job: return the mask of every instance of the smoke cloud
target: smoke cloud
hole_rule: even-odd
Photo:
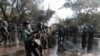
[[[51,25],[56,23],[60,23],[59,19],[60,20],[62,20],[63,21],[67,19],[71,19],[71,18],[75,17],[75,12],[69,8],[65,9],[67,8],[63,8],[61,9],[56,11],[48,21],[48,23],[47,21],[48,26],[52,26]]]
[[[44,0],[43,5],[42,3],[43,8],[41,9],[46,10],[48,10],[48,8],[54,11],[56,12],[52,15],[52,16],[47,22],[48,26],[50,26],[56,23],[60,23],[59,19],[60,20],[62,20],[63,21],[67,19],[71,19],[71,18],[75,17],[76,14],[75,13],[71,8],[64,8],[63,6],[66,2],[66,0]],[[59,8],[60,8],[60,9],[59,10]]]

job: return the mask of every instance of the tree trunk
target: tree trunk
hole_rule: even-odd
[[[3,19],[8,21],[8,16],[7,16],[3,7],[1,3],[0,7],[2,11],[4,17],[5,18]]]
[[[13,12],[13,7],[16,1],[17,0],[14,0],[11,6],[12,6],[11,13],[12,16],[13,14],[14,10]]]

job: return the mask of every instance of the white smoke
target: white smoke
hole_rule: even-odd
[[[76,16],[72,16],[76,14],[75,13],[71,8],[64,8],[63,6],[66,1],[67,0],[44,0],[43,5],[42,3],[43,8],[41,9],[45,10],[49,9],[48,8],[55,11],[55,12],[50,19],[50,21],[49,19],[47,23],[49,27],[50,25],[51,27],[51,25],[56,23],[60,23],[59,19],[60,20],[66,20],[66,18],[71,18]],[[60,9],[59,10],[59,8],[60,8]]]
[[[55,14],[57,13],[54,13],[51,18],[47,21],[48,26],[50,26],[55,23],[59,23],[59,19],[57,15]]]
[[[72,18],[75,13],[74,12],[71,8],[67,8],[66,10],[66,8],[62,8],[62,9],[56,11],[57,14],[59,18],[63,19],[64,20],[67,18]]]
[[[65,9],[67,8],[63,8],[61,9],[56,11],[47,23],[48,23],[48,26],[52,26],[51,25],[56,23],[60,23],[59,19],[60,20],[62,20],[63,21],[67,19],[71,19],[71,18],[75,17],[75,15],[74,11],[73,11],[69,8]]]

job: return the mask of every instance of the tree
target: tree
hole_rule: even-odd
[[[43,2],[40,0],[1,0],[0,3],[0,7],[3,14],[4,18],[5,19],[9,21],[10,20],[14,22],[16,21],[21,22],[25,19],[28,19],[26,18],[30,19],[35,18],[33,19],[34,21],[36,17],[37,20],[37,16],[36,15],[41,14],[41,12],[38,7],[39,3]],[[12,13],[8,14],[6,12],[6,10],[10,10],[6,8],[8,7],[6,6],[10,6],[11,10],[10,8],[11,12]],[[37,13],[38,13],[39,14],[37,14]]]
[[[46,13],[46,14],[48,21],[50,17],[51,19],[51,17],[54,13],[56,11],[52,11],[51,9],[48,9]]]
[[[74,10],[77,14],[78,15],[76,20],[77,22],[77,23],[81,25],[82,24],[93,24],[91,25],[96,24],[98,24],[97,21],[98,18],[97,17],[98,14],[95,13],[97,9],[100,5],[100,0],[67,0],[67,1],[63,6],[66,8],[72,8],[72,10]]]
[[[3,14],[3,19],[8,21],[8,16],[6,14],[6,9],[7,5],[9,5],[7,1],[8,0],[1,0],[0,3],[0,8]]]
[[[31,18],[31,21],[42,21],[40,20],[42,19],[38,20],[38,16],[39,17],[43,16],[44,18],[44,13],[46,13],[42,10],[38,10],[40,9],[38,7],[39,3],[43,2],[40,0],[26,0],[28,1],[24,0],[20,0],[20,3],[18,2],[19,0],[17,0],[17,7],[16,5],[17,10],[19,13],[19,18],[22,19],[18,21],[22,21],[26,18]],[[28,16],[30,17],[25,17]],[[29,13],[28,14],[28,12],[29,12]]]
[[[100,6],[100,2],[99,4],[100,0],[72,0],[74,1],[70,0],[67,0],[67,1],[63,6],[67,8],[69,7],[78,12],[78,13],[82,11],[83,10],[88,11],[89,10],[93,10],[98,9],[96,8]]]

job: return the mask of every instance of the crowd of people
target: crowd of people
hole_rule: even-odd
[[[63,43],[67,41],[70,37],[68,36],[72,36],[73,37],[73,41],[71,42],[76,43],[77,43],[77,37],[81,37],[81,45],[83,50],[85,50],[87,46],[87,52],[90,52],[92,49],[93,39],[95,30],[93,26],[84,26],[80,32],[79,29],[79,28],[64,27],[63,25],[60,26],[55,30],[51,32],[50,27],[47,26],[43,24],[39,23],[36,24],[36,26],[32,26],[28,20],[23,21],[22,24],[21,23],[18,27],[14,24],[10,23],[8,25],[8,22],[3,20],[0,26],[0,32],[2,36],[2,38],[0,38],[0,42],[1,44],[4,40],[4,46],[7,46],[8,41],[9,42],[9,46],[13,39],[14,40],[16,41],[17,40],[13,38],[17,38],[15,37],[17,36],[20,42],[21,39],[24,43],[25,50],[26,52],[26,56],[32,56],[31,52],[32,54],[33,52],[35,56],[44,56],[44,54],[48,48],[54,47],[53,46],[54,42],[56,42],[56,40],[54,36],[55,35],[56,35],[59,37],[57,38],[58,42],[58,50],[62,45],[63,47]],[[12,37],[11,33],[18,33],[14,35],[17,35],[13,37]]]

